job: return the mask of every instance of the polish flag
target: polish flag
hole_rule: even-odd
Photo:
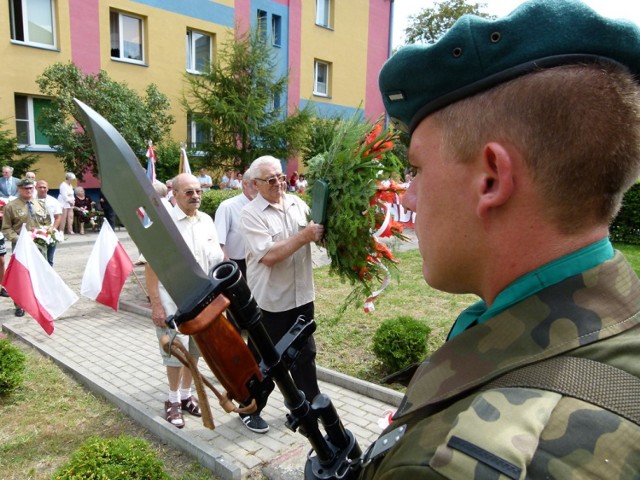
[[[100,233],[88,260],[83,277],[81,287],[81,294],[99,303],[109,306],[116,311],[121,291],[127,278],[133,269],[133,263],[119,241],[108,222],[103,222]]]
[[[68,287],[57,273],[49,264],[34,243],[31,233],[23,225],[14,251],[2,281],[3,285],[15,303],[21,307],[39,323],[49,336],[54,332],[54,320],[64,313],[68,308],[78,300],[78,296]]]
[[[156,174],[155,163],[157,162],[157,158],[151,141],[149,141],[148,149],[146,154],[147,160],[147,168],[146,173],[149,180],[152,184],[156,179]]]

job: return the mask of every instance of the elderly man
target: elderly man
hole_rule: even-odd
[[[177,206],[167,209],[198,263],[207,274],[213,266],[223,261],[224,255],[220,247],[213,221],[210,216],[199,211],[202,193],[199,181],[194,175],[184,173],[179,175],[173,180],[174,194]],[[192,393],[192,376],[190,370],[182,365],[177,359],[168,355],[160,348],[161,356],[166,367],[169,386],[168,398],[164,405],[166,420],[178,428],[184,428],[183,409],[195,416],[202,416],[197,399]],[[164,321],[176,312],[177,306],[160,283],[156,275],[147,262],[145,266],[145,275],[151,307],[151,318],[156,328],[158,339],[169,332]],[[178,333],[176,337],[194,357],[199,358],[200,354],[193,338]],[[161,196],[166,196],[166,186],[159,181],[154,186]]]
[[[17,185],[19,180],[13,176],[14,168],[6,165],[2,167],[2,178],[0,178],[0,197],[6,198],[13,197],[17,196],[18,190]]]
[[[416,213],[416,227],[426,283],[445,292],[477,294],[482,300],[459,315],[444,345],[419,367],[390,426],[366,457],[363,478],[609,478],[632,478],[640,471],[640,429],[637,416],[627,410],[637,403],[640,342],[640,281],[620,252],[615,252],[608,238],[608,226],[618,210],[624,193],[640,175],[640,29],[629,23],[602,18],[580,2],[535,0],[522,5],[506,18],[491,21],[472,16],[462,17],[436,44],[403,48],[387,62],[380,74],[380,88],[390,117],[410,134],[409,162],[417,173],[404,198],[405,206]]]
[[[244,277],[246,278],[246,253],[245,240],[240,221],[242,209],[251,201],[256,197],[257,190],[250,177],[249,170],[246,171],[242,180],[242,193],[221,202],[216,211],[215,218],[215,224],[220,244],[225,254],[225,259],[230,259],[237,263]]]
[[[245,206],[242,211],[241,222],[247,249],[247,278],[248,284],[262,313],[263,323],[274,344],[286,334],[300,316],[310,319],[314,318],[314,290],[310,244],[321,239],[324,226],[307,221],[309,210],[306,204],[298,196],[286,194],[286,177],[282,172],[281,161],[271,156],[263,156],[252,162],[249,174],[258,193],[252,202]],[[291,367],[292,378],[310,402],[319,394],[315,364],[315,341],[311,336],[301,350],[301,354]],[[268,426],[258,413],[242,418],[247,428],[258,433],[266,433]]]
[[[8,203],[4,208],[2,223],[2,233],[5,239],[10,240],[14,251],[21,230],[23,225],[29,230],[39,227],[51,225],[51,221],[47,210],[42,201],[33,198],[34,188],[34,183],[30,180],[25,178],[18,182],[18,197]],[[15,307],[15,315],[20,317],[24,315],[24,310],[16,304]]]

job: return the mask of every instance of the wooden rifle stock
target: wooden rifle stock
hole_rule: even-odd
[[[252,354],[238,331],[225,316],[224,312],[230,304],[229,299],[220,294],[194,318],[179,324],[178,329],[181,333],[193,336],[206,363],[226,390],[231,398],[245,404],[251,402],[252,396],[247,387],[252,380],[262,381],[262,374]]]

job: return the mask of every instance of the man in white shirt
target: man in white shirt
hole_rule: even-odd
[[[36,182],[37,198],[43,202],[50,216],[51,224],[55,230],[58,230],[62,215],[62,206],[59,201],[52,196],[48,195],[48,183],[44,180],[40,180]],[[52,267],[56,248],[56,244],[50,244],[47,249],[47,261]]]
[[[213,221],[209,215],[199,211],[202,193],[198,178],[190,174],[182,173],[173,180],[174,194],[177,205],[169,210],[170,215],[198,263],[206,273],[213,267],[224,260],[224,255],[220,247]],[[160,352],[167,370],[169,389],[168,400],[164,403],[166,420],[177,428],[184,428],[183,409],[195,416],[202,416],[197,399],[192,393],[192,375],[190,369],[183,366],[175,357],[167,355],[161,347]],[[165,320],[177,311],[177,306],[159,281],[157,276],[147,262],[145,268],[145,275],[151,307],[151,318],[156,328],[158,339],[169,332]],[[192,337],[178,333],[173,341],[180,341],[197,360],[200,354]]]
[[[295,195],[286,194],[286,177],[282,172],[281,161],[271,156],[263,156],[255,160],[248,171],[259,194],[242,210],[241,223],[247,247],[247,280],[254,297],[262,312],[263,323],[274,345],[286,334],[300,316],[310,320],[314,318],[314,291],[311,250],[310,243],[320,241],[324,232],[324,226],[307,220],[309,209],[305,202]],[[293,379],[310,403],[319,393],[315,361],[316,351],[314,337],[310,336],[300,350],[300,355],[290,368]],[[264,434],[268,428],[266,422],[257,413],[243,419],[246,426],[253,431]]]
[[[246,279],[246,261],[245,240],[240,221],[241,217],[241,212],[245,205],[255,198],[257,191],[247,171],[242,180],[242,193],[221,202],[215,213],[215,224],[221,248],[225,254],[225,259],[229,259],[237,263],[245,279]]]
[[[209,190],[212,186],[212,181],[211,177],[207,174],[205,169],[201,167],[199,176],[197,178],[200,183],[201,189],[205,191]]]

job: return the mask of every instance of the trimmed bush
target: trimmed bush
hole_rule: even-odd
[[[427,352],[427,340],[432,330],[424,323],[410,316],[400,316],[396,318],[384,321],[377,330],[373,338],[373,351],[376,356],[383,364],[386,370],[390,373],[400,370],[416,362],[423,360]]]
[[[5,395],[10,393],[17,389],[23,382],[25,369],[26,357],[24,353],[5,338],[0,340],[0,395]]]
[[[128,436],[124,435],[116,438],[107,439],[94,436],[89,438],[83,445],[74,452],[69,462],[58,469],[53,476],[53,480],[81,480],[85,479],[106,480],[127,480],[134,479],[157,480],[170,480],[171,478],[165,471],[162,463],[146,441]]]
[[[215,212],[222,201],[242,193],[242,190],[222,190],[212,189],[203,193],[201,202],[200,211],[207,213],[215,220]]]

